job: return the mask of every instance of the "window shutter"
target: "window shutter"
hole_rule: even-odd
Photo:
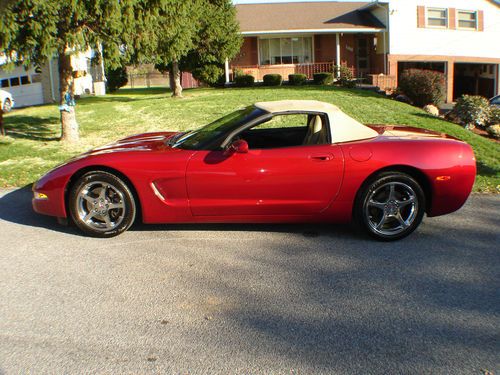
[[[417,6],[417,27],[420,28],[425,28],[425,7],[423,6]]]
[[[484,31],[484,13],[482,10],[478,10],[480,11],[477,11],[477,19],[478,31]]]
[[[449,8],[448,11],[448,28],[451,29],[456,29],[456,9],[454,8]]]

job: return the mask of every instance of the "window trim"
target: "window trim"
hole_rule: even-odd
[[[473,31],[477,31],[478,29],[478,12],[477,10],[473,10],[457,9],[456,12],[456,27],[458,30]],[[475,24],[474,28],[470,27],[461,27],[460,24],[460,15],[461,11],[463,13],[474,14],[475,18]]]
[[[308,64],[315,63],[315,58],[314,53],[315,49],[314,40],[314,35],[279,35],[281,36],[261,37],[259,36],[257,39],[257,48],[258,66],[285,65]],[[304,39],[308,37],[311,41],[310,46],[310,61],[301,63],[293,63],[293,41],[291,41],[292,59],[292,63],[283,63],[283,52],[282,39],[292,39],[294,38],[298,38],[302,39],[302,49],[304,52]],[[275,64],[270,61],[270,64],[261,64],[261,43],[265,42],[269,43],[268,47],[268,51],[270,54],[270,39],[278,39],[280,42],[280,64]]]
[[[425,24],[427,28],[430,28],[445,29],[449,28],[449,9],[447,8],[430,7],[426,7],[425,10]],[[442,26],[438,25],[430,25],[429,22],[429,18],[438,20],[442,20],[444,18],[430,17],[429,14],[429,10],[444,11],[445,15],[444,19],[445,23],[446,24]]]
[[[327,127],[327,143],[321,145],[332,145],[332,133],[330,121],[328,113],[315,111],[302,111],[298,110],[296,111],[290,111],[276,112],[272,113],[268,112],[261,116],[231,132],[220,145],[220,149],[224,150],[224,149],[230,145],[232,140],[235,136],[248,129],[258,126],[263,123],[267,120],[277,116],[298,114],[311,115],[318,115],[322,116],[325,121],[324,125]],[[319,145],[298,145],[296,146],[287,146],[290,147],[321,146]],[[276,149],[286,147],[277,147]]]

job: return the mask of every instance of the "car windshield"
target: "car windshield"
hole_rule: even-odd
[[[202,149],[211,149],[215,147],[218,147],[225,137],[234,130],[243,124],[248,122],[258,117],[264,113],[264,111],[252,105],[243,109],[238,110],[227,115],[199,129],[187,132],[180,135],[170,146],[183,149],[197,150]]]

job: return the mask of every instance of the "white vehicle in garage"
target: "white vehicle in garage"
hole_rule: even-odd
[[[13,108],[15,103],[11,93],[8,92],[0,89],[0,107],[3,112],[8,112]]]

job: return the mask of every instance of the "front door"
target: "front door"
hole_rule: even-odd
[[[192,215],[199,216],[255,215],[310,215],[318,213],[327,208],[337,195],[343,178],[343,155],[340,147],[331,143],[319,144],[303,144],[303,139],[307,139],[307,126],[287,129],[269,127],[261,130],[255,129],[241,133],[238,137],[249,141],[249,153],[236,153],[226,156],[223,151],[197,151],[187,166],[186,182]],[[280,121],[280,127],[285,121]]]
[[[360,78],[364,78],[369,73],[370,67],[370,41],[368,37],[364,36],[357,36],[356,56],[356,60],[357,76]]]

